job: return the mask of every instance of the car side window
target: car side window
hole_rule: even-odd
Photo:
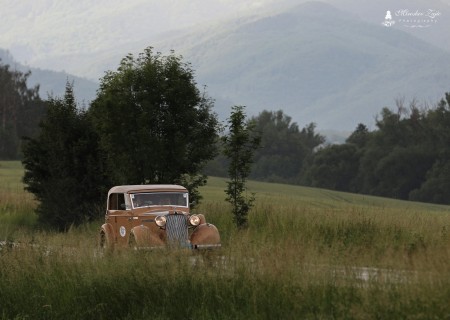
[[[108,204],[108,210],[124,210],[126,209],[125,202],[125,197],[123,193],[112,193],[111,195],[110,193]]]

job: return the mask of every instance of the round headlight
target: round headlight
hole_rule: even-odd
[[[166,217],[164,216],[157,216],[155,219],[155,223],[160,227],[164,227],[166,224]]]
[[[194,226],[198,226],[200,223],[200,217],[196,215],[191,215],[193,216],[190,216],[189,220],[190,224]]]

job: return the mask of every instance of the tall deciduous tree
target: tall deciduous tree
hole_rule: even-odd
[[[292,180],[298,177],[302,164],[302,160],[306,157],[307,151],[307,147],[302,139],[300,131],[296,123],[291,123],[291,117],[284,114],[282,110],[271,112],[264,110],[256,117],[251,119],[255,124],[255,130],[261,133],[261,148],[255,151],[254,163],[252,173],[252,177],[256,179],[279,182],[283,181],[288,182],[295,182]]]
[[[152,48],[148,48],[136,58],[131,54],[122,60],[117,71],[107,72],[101,83],[97,99],[93,103],[89,112],[101,137],[101,146],[107,156],[109,172],[115,183],[120,184],[169,183],[184,183],[193,194],[198,186],[204,184],[205,176],[198,174],[208,160],[214,158],[216,151],[216,141],[218,126],[217,117],[212,111],[213,102],[197,88],[194,78],[194,72],[189,64],[183,62],[181,57],[172,53],[167,56],[152,52]]]
[[[324,137],[314,132],[315,126],[313,123],[300,130],[296,122],[291,122],[291,117],[283,113],[282,109],[275,112],[264,110],[258,116],[251,119],[255,124],[255,130],[261,134],[261,147],[255,151],[254,162],[251,178],[262,180],[278,182],[296,183],[300,181],[300,176],[305,164],[315,148],[324,142]]]
[[[37,209],[39,220],[44,224],[59,230],[65,230],[73,224],[76,225],[97,218],[103,212],[99,209],[103,201],[104,194],[109,184],[103,170],[102,161],[98,150],[98,137],[87,117],[86,112],[77,108],[71,84],[67,84],[64,98],[50,98],[47,103],[47,115],[40,124],[40,134],[34,139],[28,139],[23,149],[25,174],[23,179],[27,190],[34,194],[39,203]]]
[[[253,156],[255,149],[260,145],[260,137],[254,133],[254,123],[247,121],[243,106],[233,106],[231,115],[228,121],[228,125],[229,133],[222,138],[224,146],[224,154],[229,160],[229,167],[228,172],[230,180],[227,184],[226,192],[227,196],[226,200],[231,203],[234,220],[238,228],[243,228],[247,226],[247,216],[252,206],[255,199],[253,195],[247,197],[244,193],[246,190],[246,181],[250,173],[253,160]]]

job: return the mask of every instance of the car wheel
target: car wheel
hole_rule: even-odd
[[[129,240],[129,248],[136,250],[138,249],[137,243],[135,238],[134,233],[130,233]]]
[[[106,252],[112,252],[114,248],[112,243],[108,237],[105,233],[106,232],[101,231],[100,233],[99,240],[99,246],[101,251]]]

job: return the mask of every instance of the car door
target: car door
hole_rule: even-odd
[[[114,238],[116,243],[120,246],[124,246],[128,245],[129,234],[132,227],[133,219],[133,215],[130,207],[125,204],[125,194],[119,193],[111,193],[108,202],[108,220],[107,222],[111,224],[114,232]]]

